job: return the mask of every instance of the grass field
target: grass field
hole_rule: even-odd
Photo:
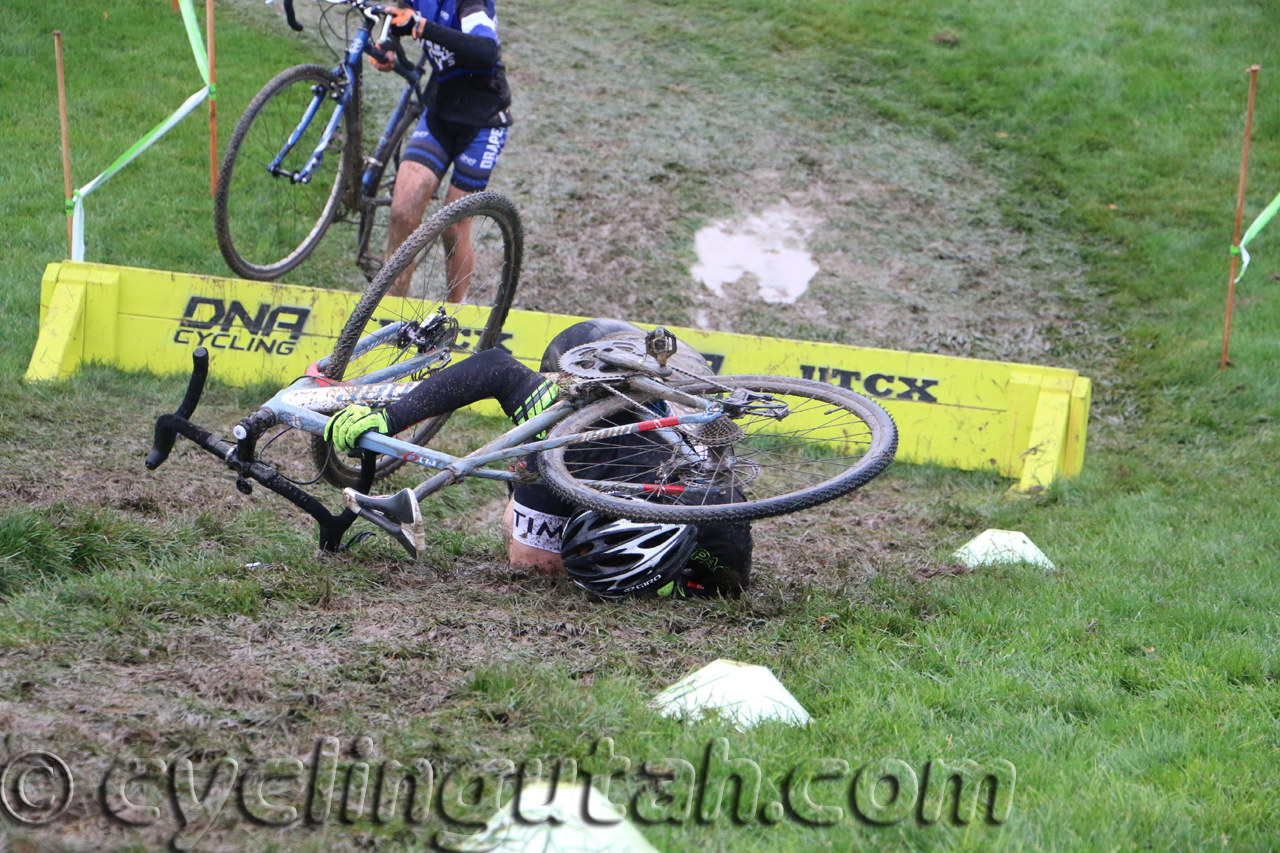
[[[865,822],[850,815],[852,776],[813,783],[815,800],[845,809],[835,826],[752,819],[641,826],[659,850],[982,850],[1275,849],[1280,810],[1273,795],[1280,715],[1277,468],[1280,243],[1265,233],[1239,292],[1230,370],[1216,370],[1248,64],[1263,64],[1246,218],[1280,188],[1280,119],[1271,73],[1280,51],[1272,3],[1230,2],[815,0],[689,0],[636,6],[615,0],[499,5],[519,122],[492,186],[520,205],[530,237],[520,307],[678,323],[699,319],[713,328],[1061,364],[1096,380],[1085,473],[1032,500],[1003,501],[1008,482],[987,474],[898,465],[849,502],[757,525],[756,590],[743,602],[589,604],[563,582],[510,574],[495,529],[501,493],[461,487],[425,508],[435,523],[429,557],[416,565],[379,540],[340,556],[315,557],[311,527],[269,496],[240,497],[226,474],[188,452],[152,476],[141,469],[153,417],[180,398],[183,381],[92,367],[66,383],[36,387],[20,382],[35,341],[41,271],[66,252],[50,30],[65,32],[76,182],[80,186],[199,86],[179,20],[161,0],[123,0],[72,9],[19,0],[0,7],[0,224],[0,667],[0,727],[9,757],[32,745],[63,754],[78,772],[75,808],[52,828],[0,827],[9,850],[160,850],[179,827],[168,811],[153,827],[127,827],[103,818],[95,788],[113,757],[191,758],[203,774],[220,758],[307,757],[317,737],[373,737],[378,756],[430,758],[438,773],[486,758],[586,758],[600,736],[636,762],[679,756],[700,768],[715,737],[762,767],[761,806],[782,798],[800,761],[842,757],[855,769],[881,759],[1011,761],[1018,776],[1009,820]],[[192,117],[87,202],[89,260],[197,272],[225,271],[213,238],[204,123]],[[822,216],[812,249],[823,269],[806,299],[778,311],[742,292],[715,299],[689,280],[693,232],[707,220],[756,211],[781,196]],[[644,701],[683,673],[720,656],[769,665],[815,717],[808,731],[766,726],[743,735],[714,720],[687,727],[656,717]],[[261,83],[288,63],[328,60],[314,41],[289,35],[273,6],[220,2],[219,85],[223,136]],[[235,822],[228,807],[198,850],[427,849],[435,830],[339,821],[280,829]],[[1025,530],[1059,566],[958,572],[946,555],[987,526]],[[263,398],[264,389],[212,388],[201,418],[227,426]],[[359,279],[324,266],[309,283],[356,287]],[[280,459],[302,458],[304,445],[283,440]]]

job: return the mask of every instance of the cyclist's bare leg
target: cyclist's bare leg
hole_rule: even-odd
[[[415,162],[406,160],[400,164],[393,192],[386,258],[389,262],[393,253],[421,223],[426,208],[439,185],[439,178],[427,167]],[[407,296],[415,265],[409,265],[399,276],[388,291],[391,296]]]
[[[514,511],[514,503],[510,499],[504,512],[503,523],[508,543],[508,556],[510,565],[517,570],[535,569],[542,574],[556,574],[564,571],[562,559],[559,553],[538,549],[518,541],[513,537]]]

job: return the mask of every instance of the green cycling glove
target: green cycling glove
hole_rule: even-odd
[[[385,412],[354,403],[331,417],[325,428],[324,435],[325,439],[331,441],[336,451],[340,453],[349,453],[354,449],[359,438],[367,432],[374,430],[383,434],[389,433],[389,425]]]

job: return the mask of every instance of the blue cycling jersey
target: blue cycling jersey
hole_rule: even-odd
[[[412,0],[414,10],[425,19],[423,42],[433,72],[425,94],[427,109],[444,121],[481,127],[504,127],[510,124],[510,96],[501,59],[494,0]]]

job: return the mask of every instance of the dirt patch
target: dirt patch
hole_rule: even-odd
[[[1030,361],[1051,360],[1056,329],[1072,319],[1059,294],[1081,287],[1081,264],[1070,244],[1051,232],[1030,237],[1002,226],[998,208],[1004,187],[946,144],[896,130],[869,116],[854,93],[813,85],[825,75],[801,56],[788,57],[786,72],[743,49],[755,75],[727,74],[694,50],[654,51],[660,33],[689,33],[698,27],[668,7],[649,10],[642,25],[626,22],[610,7],[588,4],[574,8],[584,27],[563,37],[560,22],[519,6],[506,43],[519,120],[494,186],[514,196],[528,222],[529,248],[521,305],[538,309],[590,314],[621,312],[634,319],[695,324],[721,330]],[[783,204],[821,223],[807,245],[821,269],[794,305],[768,305],[749,278],[718,296],[691,277],[693,235],[710,219],[745,219]]]

